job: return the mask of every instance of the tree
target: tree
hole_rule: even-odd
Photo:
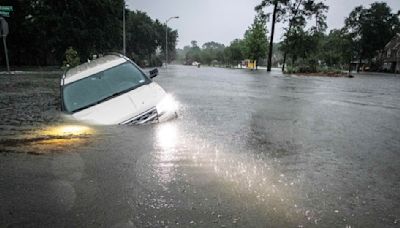
[[[261,4],[257,6],[256,5],[255,11],[256,9],[257,13],[263,15],[262,12],[263,8],[271,6],[273,6],[272,20],[271,25],[271,33],[269,47],[267,65],[267,71],[271,71],[272,62],[273,48],[273,42],[274,38],[275,26],[276,23],[281,21],[286,12],[286,8],[289,1],[290,0],[262,0]],[[269,17],[269,15],[265,15],[265,17]]]
[[[6,0],[4,4],[14,6],[14,11],[9,19],[10,29],[9,41],[10,57],[14,65],[52,65],[61,64],[64,58],[64,54],[66,49],[71,46],[75,48],[79,54],[80,59],[86,59],[93,54],[102,53],[106,51],[112,51],[119,50],[116,45],[121,43],[122,39],[121,34],[121,12],[123,1],[121,0],[112,1],[104,0],[89,0],[84,3],[78,0],[64,1],[38,0],[22,0],[16,1]]]
[[[290,32],[286,34],[286,39],[281,48],[291,60],[291,66],[299,65],[300,71],[303,72],[316,72],[318,63],[318,58],[319,44],[323,38],[323,34],[305,30],[301,27],[294,27]]]
[[[217,61],[220,63],[224,62],[224,52],[225,46],[222,44],[212,41],[210,42],[204,43],[202,47],[201,58],[203,63],[206,64],[210,65],[212,61]]]
[[[272,59],[272,66],[279,66],[277,65],[282,64],[283,60],[282,46],[283,42],[278,42],[280,43],[274,43],[273,49],[272,54],[273,52]]]
[[[161,47],[161,53],[160,53],[163,58],[165,58],[165,51],[166,47],[165,42],[166,31],[167,29],[168,41],[167,47],[168,49],[168,61],[172,61],[176,59],[176,45],[178,37],[178,33],[177,30],[173,30],[165,25],[166,24],[159,22],[161,21],[156,20],[154,23],[157,33],[157,39],[156,37],[157,47]]]
[[[314,15],[316,22],[316,26],[310,29],[317,33],[323,32],[326,28],[326,25],[324,21],[327,17],[323,14],[330,8],[321,2],[317,2],[313,0],[292,0],[288,5],[287,11],[288,15],[287,20],[289,25],[286,31],[285,35],[284,46],[288,45],[287,43],[289,36],[293,34],[292,30],[299,31],[303,31],[306,25],[306,18],[311,19]],[[290,51],[290,49],[286,49],[284,53],[282,69],[284,72],[286,61],[287,51]]]
[[[63,68],[74,67],[80,64],[80,59],[76,50],[75,50],[71,47],[70,47],[66,50],[65,55],[65,61],[63,63]]]
[[[132,58],[140,64],[144,64],[142,61],[150,58],[151,54],[153,54],[156,50],[159,45],[158,41],[159,37],[157,26],[153,26],[153,22],[151,18],[145,13],[140,11],[129,11],[125,14],[127,15],[126,24],[126,37],[127,51],[127,55]]]
[[[129,56],[137,61],[143,66],[147,60],[147,64],[156,63],[161,63],[161,58],[165,59],[165,36],[166,26],[157,20],[153,21],[146,13],[139,11],[128,11],[127,24],[127,52]],[[178,32],[168,27],[168,59],[171,60],[175,59],[176,53],[175,48],[178,36]],[[157,57],[156,55],[157,49],[161,51]]]
[[[226,61],[230,64],[232,64],[233,61],[235,65],[237,65],[244,59],[244,55],[243,53],[245,48],[244,45],[244,41],[240,39],[234,39],[230,44],[230,46],[226,47],[224,53],[225,53]]]
[[[10,51],[10,60],[13,65],[62,65],[64,58],[65,50],[69,47],[73,47],[77,52],[81,60],[85,61],[95,54],[100,54],[110,52],[120,52],[122,48],[122,18],[123,0],[88,0],[84,2],[77,0],[62,1],[44,0],[4,0],[1,5],[10,5],[15,8],[8,20],[10,27],[10,33],[8,39],[8,44]],[[127,49],[132,57],[139,61],[150,60],[155,56],[157,49],[165,47],[165,26],[158,22],[153,20],[144,13],[126,9],[127,25]],[[178,36],[178,31],[169,29],[169,40],[168,45],[171,55],[170,60],[174,57],[176,41]]]
[[[177,54],[177,59],[180,63],[185,64],[186,55],[189,51],[191,47],[187,45],[188,46],[184,46],[183,49],[178,49],[176,50]]]
[[[352,49],[351,41],[349,36],[343,30],[339,30],[335,29],[330,31],[329,35],[325,36],[324,37],[321,42],[319,52],[319,57],[323,63],[327,66],[336,68],[343,69],[343,66],[350,63],[353,54]]]
[[[193,48],[198,47],[197,41],[196,40],[192,40],[191,43],[191,47]]]
[[[253,23],[245,33],[244,38],[244,43],[245,49],[244,47],[245,56],[250,59],[258,61],[266,56],[267,46],[268,48],[267,39],[267,31],[265,21],[258,14],[255,18]]]
[[[357,50],[357,57],[361,65],[361,60],[366,59],[371,63],[371,59],[375,57],[378,51],[383,49],[387,42],[389,42],[396,33],[400,31],[399,13],[393,13],[390,7],[384,2],[377,2],[370,5],[370,8],[365,8],[361,6],[356,7],[345,20],[345,26],[344,28],[351,38],[352,44]]]
[[[197,41],[191,41],[191,46],[189,50],[187,52],[185,58],[185,63],[187,64],[191,64],[195,61],[197,62],[201,62],[201,49],[198,47],[197,42]]]
[[[256,8],[256,10],[259,14],[262,13],[263,8],[272,6],[274,7],[273,11],[272,28],[274,30],[275,23],[278,22],[283,21],[288,23],[288,27],[286,29],[286,36],[292,33],[292,28],[298,26],[305,26],[306,22],[306,18],[311,19],[314,15],[318,29],[322,29],[324,24],[326,29],[325,18],[326,20],[325,13],[328,9],[326,5],[319,1],[315,0],[262,0],[260,4]],[[271,65],[270,61],[271,62],[273,47],[270,47],[268,59],[268,65]],[[284,71],[284,68],[286,60],[286,53],[284,53],[283,62],[283,66],[282,70]],[[271,32],[270,44],[273,43],[273,32]],[[270,15],[265,15],[266,18]]]

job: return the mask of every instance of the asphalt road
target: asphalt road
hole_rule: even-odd
[[[85,134],[78,136],[53,136],[60,127],[73,124],[57,110],[59,104],[57,75],[34,75],[0,76],[0,227],[348,227],[400,227],[400,77],[378,74],[361,74],[352,79],[336,78],[284,76],[277,70],[272,73],[201,67],[170,66],[168,70],[160,69],[160,74],[155,80],[180,102],[179,118],[165,123],[141,126],[115,126],[111,127],[87,126]]]

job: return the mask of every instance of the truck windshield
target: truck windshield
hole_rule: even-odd
[[[92,75],[64,86],[62,93],[63,93],[63,97],[64,107],[67,112],[75,112],[103,102],[124,93],[129,91],[149,82],[149,80],[136,66],[129,62],[124,63],[101,72]]]

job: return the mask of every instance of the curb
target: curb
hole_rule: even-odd
[[[64,72],[60,70],[61,71],[10,71],[10,73],[6,71],[0,71],[0,75],[28,75],[45,74],[45,75],[52,74],[61,74]]]

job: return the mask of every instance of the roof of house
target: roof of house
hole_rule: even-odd
[[[397,33],[385,46],[385,50],[390,49],[395,49],[399,48],[400,44],[400,33]]]

